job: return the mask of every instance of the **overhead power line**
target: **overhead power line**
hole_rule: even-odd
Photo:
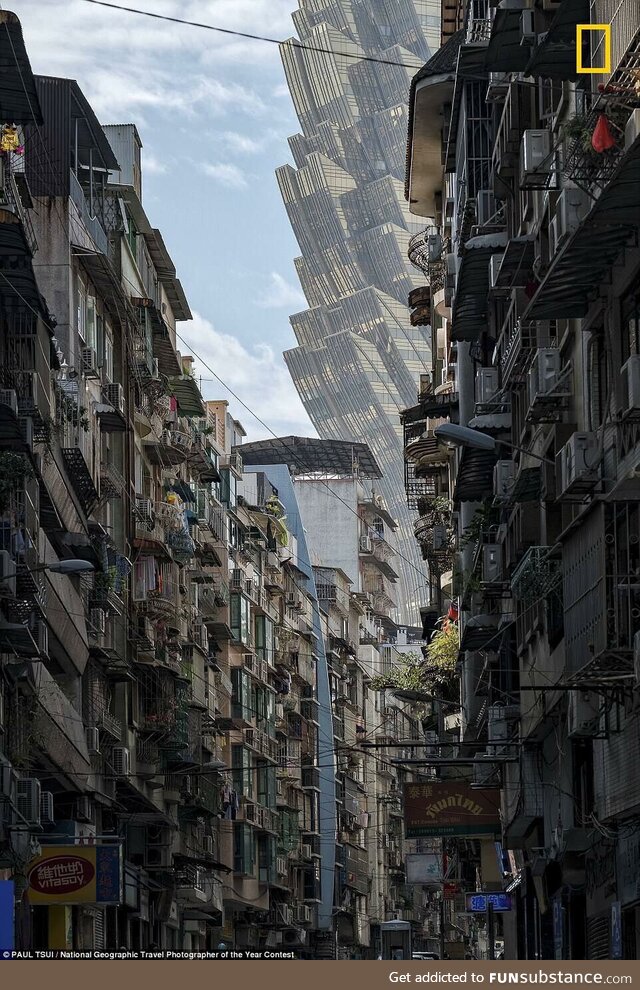
[[[119,5],[102,0],[83,0],[83,2],[129,13],[136,14],[156,19],[237,37],[325,54],[329,54],[357,61],[364,61],[406,68],[415,71],[420,67],[421,60],[416,56],[416,64],[411,64],[399,61],[377,57],[339,51],[332,49],[300,42],[295,39],[288,39],[284,40],[226,28],[200,22],[183,19],[155,12]]]

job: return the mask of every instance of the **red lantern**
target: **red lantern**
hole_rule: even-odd
[[[598,118],[592,137],[591,142],[592,146],[596,152],[601,153],[616,146],[616,141],[611,131],[608,119],[605,113],[601,113]]]

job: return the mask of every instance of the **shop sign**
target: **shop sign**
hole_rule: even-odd
[[[442,861],[442,855],[434,853],[427,853],[423,854],[408,854],[405,858],[406,878],[408,884],[440,884],[443,878]]]
[[[414,838],[434,836],[476,836],[500,833],[499,819],[500,793],[499,789],[476,789],[464,782],[452,781],[429,784],[406,784],[404,790],[405,834],[407,838]]]
[[[120,904],[122,900],[122,851],[120,845],[68,846],[43,847],[40,855],[28,866],[28,887],[29,903],[33,905],[72,904]]]
[[[475,892],[466,895],[466,911],[473,913],[485,913],[491,908],[496,912],[501,912],[510,911],[512,908],[511,896],[506,893],[495,892],[489,893],[479,892]]]

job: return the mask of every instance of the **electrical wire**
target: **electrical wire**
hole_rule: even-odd
[[[141,15],[158,20],[211,31],[231,36],[319,53],[334,55],[343,58],[406,68],[416,72],[421,64],[421,59],[416,56],[416,64],[411,64],[377,57],[338,51],[334,49],[312,45],[292,39],[283,40],[221,27],[130,7],[118,5],[102,0],[83,0],[83,2],[124,12]]]

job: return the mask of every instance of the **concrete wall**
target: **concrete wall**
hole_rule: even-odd
[[[358,554],[359,522],[356,518],[358,483],[355,479],[336,479],[324,481],[294,478],[294,487],[312,564],[340,568],[348,575],[354,590],[360,590]],[[330,491],[335,493],[338,497],[331,496]]]

